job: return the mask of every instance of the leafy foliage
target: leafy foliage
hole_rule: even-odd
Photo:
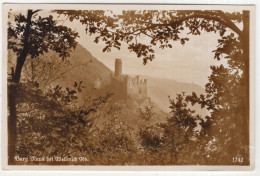
[[[118,118],[115,114],[114,109],[111,116],[106,115],[106,118],[110,118],[109,122],[105,123],[103,127],[97,129],[91,134],[92,138],[92,142],[91,144],[92,148],[92,152],[93,164],[98,165],[126,165],[131,164],[134,160],[134,154],[137,150],[133,129],[128,126]]]
[[[156,116],[156,114],[153,110],[153,105],[148,105],[147,107],[146,105],[143,111],[140,107],[139,109],[140,113],[139,117],[144,120],[148,122],[149,124],[149,122],[153,116]]]
[[[20,157],[37,156],[46,156],[53,157],[51,156],[72,157],[89,156],[88,140],[90,135],[90,130],[93,124],[95,118],[91,115],[94,114],[105,104],[106,104],[111,96],[111,94],[101,97],[92,100],[89,106],[85,107],[78,107],[76,103],[77,97],[77,92],[68,88],[64,89],[58,85],[44,93],[35,82],[30,82],[20,84],[18,102],[18,122],[17,124],[18,128],[17,153]]]
[[[89,22],[89,18],[93,16],[91,11],[61,11],[58,13],[67,15],[72,20],[78,20],[83,24],[87,26],[86,31],[92,34],[94,33],[98,34],[94,42],[105,41],[106,46],[102,51],[111,51],[111,48],[116,48],[120,50],[121,42],[127,42],[129,50],[135,52],[138,57],[143,57],[143,63],[146,64],[149,60],[151,61],[155,58],[153,46],[159,46],[159,48],[172,48],[171,41],[178,41],[183,45],[190,39],[180,33],[187,31],[187,34],[200,35],[203,31],[208,32],[218,32],[223,37],[228,28],[240,35],[242,31],[234,24],[242,21],[242,13],[225,13],[221,11],[207,10],[204,11],[198,10],[131,10],[123,11],[119,14],[114,14],[110,11],[98,11],[98,15],[93,20]],[[101,26],[103,21],[106,25],[101,28],[93,27],[94,25]],[[142,42],[142,38],[149,41],[149,43],[145,42]]]
[[[74,40],[79,37],[78,33],[69,28],[65,26],[60,25],[56,24],[59,23],[54,19],[52,15],[45,17],[37,16],[35,12],[30,23],[30,26],[27,45],[28,49],[28,56],[32,58],[38,57],[38,56],[48,52],[50,49],[58,53],[60,57],[64,59],[64,58],[68,57],[70,52],[72,51],[71,48],[75,49],[77,42]],[[20,14],[15,16],[14,22],[9,23],[8,34],[8,48],[13,50],[18,56],[22,53],[23,49],[23,45],[25,38],[25,31],[28,18],[24,15]]]
[[[209,156],[215,160],[211,161],[215,164],[223,162],[222,158],[226,158],[227,163],[232,160],[232,156],[248,156],[248,146],[242,142],[245,141],[246,135],[241,129],[248,125],[245,118],[246,114],[244,103],[246,98],[244,93],[246,88],[244,84],[246,78],[244,74],[245,68],[241,44],[234,36],[231,32],[231,34],[222,38],[219,42],[218,48],[214,51],[217,58],[221,55],[225,55],[225,57],[228,61],[229,67],[225,68],[223,65],[217,66],[211,66],[212,73],[209,77],[209,83],[207,83],[205,87],[206,95],[200,95],[199,97],[194,93],[185,99],[193,104],[197,103],[201,105],[202,108],[206,108],[211,111],[211,115],[202,120],[200,124],[206,128],[203,128],[211,141],[215,149]],[[247,160],[243,162],[249,162]],[[215,139],[214,142],[211,140]]]

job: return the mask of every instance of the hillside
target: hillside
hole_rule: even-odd
[[[78,44],[74,51],[70,52],[70,57],[66,58],[63,60],[53,51],[49,51],[49,52],[39,56],[37,59],[32,59],[28,58],[25,63],[24,67],[22,71],[22,80],[33,80],[38,82],[41,87],[52,85],[52,86],[59,85],[66,87],[73,87],[74,83],[77,82],[83,81],[82,85],[86,87],[87,91],[93,90],[95,87],[95,83],[98,81],[100,85],[98,85],[103,87],[110,84],[111,79],[112,71],[108,68],[101,62],[91,55],[91,53],[84,48],[79,44]],[[16,55],[10,50],[8,50],[8,74],[10,74],[11,68],[15,66],[16,59]],[[33,66],[33,72],[32,69],[32,64]]]
[[[61,82],[67,86],[71,86],[76,80],[76,82],[83,81],[83,84],[86,86],[87,90],[92,90],[95,86],[95,82],[99,81],[102,87],[109,84],[111,79],[112,71],[108,68],[101,62],[91,55],[91,53],[84,48],[79,44],[78,44],[74,52],[72,52],[70,57],[68,59],[74,68],[64,74],[60,80],[59,83]]]
[[[35,69],[34,74],[35,79],[39,80],[43,80],[40,84],[44,85],[45,84],[44,80],[49,80],[53,80],[50,85],[60,85],[63,87],[68,87],[72,88],[75,82],[79,83],[81,80],[84,87],[83,91],[79,95],[79,103],[85,103],[85,101],[90,98],[93,98],[104,95],[112,90],[110,89],[111,77],[114,73],[101,62],[97,59],[91,55],[91,53],[84,48],[78,44],[75,50],[71,53],[70,57],[63,61],[59,58],[58,58],[56,53],[52,52],[47,53],[39,58],[39,64],[37,60],[33,61],[35,65],[34,66]],[[168,96],[170,95],[173,99],[177,93],[185,92],[188,94],[194,91],[199,94],[203,93],[203,88],[195,84],[177,82],[173,80],[167,79],[154,78],[145,76],[140,77],[148,79],[148,97],[150,97],[156,108],[156,112],[164,111],[165,114],[169,113],[169,101]],[[31,72],[30,70],[31,64],[29,59],[25,66],[23,73],[24,77],[26,77],[25,75]],[[13,61],[15,57],[11,53],[9,56],[9,68],[13,65]],[[130,114],[128,120],[134,122],[134,119],[131,120],[132,116],[137,116],[136,112],[129,112],[124,110],[129,113],[123,113],[126,114]],[[47,62],[48,65],[49,61],[52,65],[56,65],[49,69],[44,69]],[[202,110],[198,107],[194,108],[199,112]],[[132,106],[136,108],[131,108],[131,110],[138,109],[138,106]],[[121,105],[124,106],[124,109],[127,109],[127,106]],[[52,74],[57,70],[57,74]],[[37,77],[44,77],[38,79]],[[26,76],[30,76],[30,74]],[[55,75],[57,78],[56,80]]]
[[[148,95],[151,99],[154,102],[164,111],[168,113],[170,111],[169,107],[170,105],[168,96],[172,97],[170,98],[175,98],[177,93],[178,94],[185,92],[187,96],[187,94],[191,94],[193,92],[197,92],[195,93],[200,94],[204,93],[204,89],[198,85],[193,83],[184,83],[178,82],[174,80],[168,79],[155,78],[142,76],[148,80]],[[200,113],[200,114],[204,114],[207,113],[203,110],[201,110],[200,106],[195,106],[191,108],[193,109]]]
[[[78,82],[83,81],[82,85],[83,84],[86,88],[80,94],[79,99],[82,103],[91,96],[92,98],[95,97],[105,95],[106,93],[111,91],[109,84],[111,83],[111,76],[113,75],[113,71],[108,68],[101,62],[97,59],[91,55],[92,54],[80,45],[79,44],[75,50],[67,60],[70,62],[72,69],[64,74],[61,78],[57,80],[54,84],[59,84],[68,87],[72,87],[74,82]],[[150,97],[152,101],[155,105],[155,110],[161,114],[163,110],[166,114],[169,113],[169,101],[168,97],[169,95],[173,98],[175,98],[177,93],[185,92],[188,94],[192,93],[193,91],[199,94],[204,92],[203,88],[198,85],[189,83],[183,83],[168,79],[153,78],[145,76],[140,77],[148,79],[148,97]],[[125,103],[121,103],[121,104],[127,113],[122,113],[125,117],[124,121],[128,121],[130,123],[134,122],[134,123],[138,124],[133,116],[137,116],[137,112],[128,112],[127,107],[133,111],[134,109],[138,110],[138,106],[130,106],[131,103],[127,105],[122,105]],[[194,106],[196,107],[191,107],[201,114],[205,114],[206,112],[201,110],[200,106]],[[98,89],[95,88],[97,80],[100,84]],[[164,119],[158,120],[160,121]]]

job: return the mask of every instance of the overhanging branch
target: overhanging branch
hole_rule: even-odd
[[[195,18],[200,18],[215,21],[220,23],[227,27],[236,33],[240,36],[242,32],[241,31],[230,19],[228,19],[226,15],[222,11],[219,11],[215,12],[195,12],[195,14],[193,14],[186,16],[177,18],[170,23],[164,24],[158,24],[154,23],[150,26],[155,27],[170,26],[174,26],[180,24],[181,24],[185,21]]]

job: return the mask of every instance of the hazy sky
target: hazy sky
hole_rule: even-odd
[[[122,46],[120,50],[114,49],[110,52],[101,52],[105,45],[102,42],[97,44],[93,42],[94,36],[90,37],[85,34],[84,27],[79,25],[76,30],[79,31],[81,38],[77,41],[84,47],[95,57],[102,62],[112,70],[114,70],[114,62],[116,58],[122,59],[123,69],[123,74],[145,75],[155,77],[173,79],[177,81],[182,82],[195,83],[203,86],[207,83],[209,74],[211,73],[210,66],[219,62],[214,59],[214,54],[212,51],[216,48],[219,35],[214,33],[205,33],[199,36],[195,36],[189,35],[190,41],[186,42],[184,46],[179,43],[181,42],[172,42],[173,48],[161,49],[155,47],[155,58],[152,62],[148,62],[148,65],[143,65],[142,59],[137,57],[135,53],[129,51],[126,44],[122,43]]]

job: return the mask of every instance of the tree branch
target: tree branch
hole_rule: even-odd
[[[33,11],[32,14],[36,14],[38,12],[42,10],[40,9]]]
[[[151,27],[171,26],[175,26],[176,24],[180,24],[187,20],[194,18],[204,18],[204,19],[216,21],[220,23],[229,28],[240,36],[242,32],[241,31],[232,21],[228,19],[224,13],[225,12],[218,11],[218,13],[210,12],[208,12],[198,13],[190,15],[183,17],[178,18],[180,19],[175,20],[171,23],[165,24],[152,23]]]

